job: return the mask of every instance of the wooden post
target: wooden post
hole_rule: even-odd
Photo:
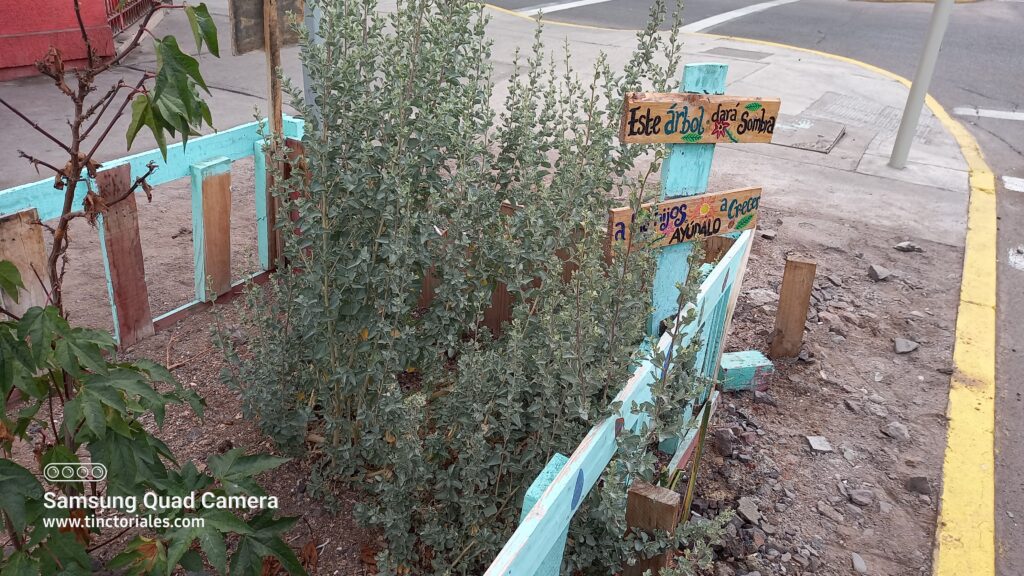
[[[770,358],[796,357],[800,352],[809,302],[816,270],[816,264],[813,260],[801,257],[789,256],[786,262],[773,336],[769,354]]]
[[[196,299],[201,302],[213,299],[231,289],[230,213],[231,209],[230,170],[231,161],[227,158],[220,157],[192,166],[192,204]]]
[[[139,230],[136,197],[132,194],[107,209],[101,217],[100,235],[101,249],[107,280],[115,336],[121,347],[127,347],[153,334],[154,328],[150,306]],[[104,200],[111,200],[123,195],[131,187],[131,168],[128,163],[99,172],[96,179],[100,195]]]
[[[281,82],[278,72],[281,66],[280,48],[281,44],[278,14],[278,0],[263,0],[264,18],[264,33],[265,53],[268,70],[268,96],[270,107],[268,116],[271,132],[271,156],[276,149],[276,139],[283,138],[283,111]],[[264,193],[266,197],[266,225],[269,237],[268,250],[268,259],[272,266],[283,267],[283,240],[276,226],[278,209],[280,204],[267,187]]]
[[[661,200],[685,196],[694,196],[706,192],[715,148],[715,144],[668,144],[668,154],[663,163],[661,177]],[[653,336],[658,334],[661,321],[674,315],[677,309],[678,292],[676,284],[685,280],[688,272],[688,259],[692,245],[685,243],[665,247],[661,249],[654,281],[654,311],[650,320],[649,331]],[[726,88],[727,64],[702,64],[685,65],[681,86],[681,92],[701,94],[723,94]]]
[[[674,532],[679,521],[682,508],[682,496],[674,490],[649,484],[636,478],[629,489],[627,496],[626,521],[628,528],[644,531],[663,530]],[[622,572],[623,576],[640,576],[649,569],[654,576],[659,574],[660,569],[667,566],[674,551],[668,551],[653,558],[638,560],[633,566],[625,566]]]
[[[263,0],[264,18],[264,33],[265,51],[268,69],[268,86],[270,107],[269,120],[272,132],[275,137],[283,137],[282,94],[281,82],[278,71],[281,66],[281,60],[280,49],[281,45],[278,12],[278,0]]]
[[[48,305],[49,278],[46,265],[47,257],[41,226],[34,223],[38,221],[37,209],[33,208],[12,214],[0,216],[0,260],[7,260],[14,264],[20,272],[25,288],[20,291],[18,301],[14,302],[0,293],[0,301],[7,310],[20,316],[31,307]]]
[[[520,522],[524,520],[567,462],[569,458],[557,452],[527,490],[522,507]],[[535,576],[559,576],[564,551],[568,532],[568,522],[564,530],[555,538],[540,565],[534,573]]]

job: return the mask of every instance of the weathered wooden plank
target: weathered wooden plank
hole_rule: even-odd
[[[135,196],[131,194],[108,208],[101,217],[100,235],[102,255],[107,276],[108,292],[111,304],[115,336],[121,347],[129,346],[153,334],[154,330],[146,280]],[[99,172],[96,178],[100,196],[106,201],[111,202],[127,193],[132,183],[130,165],[122,165]]]
[[[789,256],[786,262],[773,336],[768,357],[775,358],[794,357],[798,355],[801,348],[806,317],[817,264],[812,259],[794,256]]]
[[[771,141],[781,104],[780,99],[727,96],[717,92],[713,94],[651,93],[627,93],[624,102],[619,136],[620,142],[641,144],[660,143],[766,143]]]
[[[673,490],[651,484],[636,478],[627,491],[626,522],[630,529],[649,532],[656,530],[674,532],[679,521],[682,510],[682,495]],[[622,576],[641,576],[649,569],[654,576],[659,574],[661,568],[667,567],[675,550],[669,550],[664,553],[649,559],[641,559],[631,566],[624,566]]]
[[[220,157],[192,166],[192,210],[196,300],[201,301],[210,300],[231,289],[230,236],[231,193],[230,188],[230,158]]]
[[[13,214],[0,217],[0,260],[10,261],[18,268],[25,288],[20,291],[17,302],[0,293],[0,299],[5,309],[19,316],[33,306],[46,306],[49,300],[48,293],[49,277],[46,264],[47,256],[41,225],[33,224],[38,221],[36,209],[29,209]]]
[[[224,304],[243,294],[248,286],[252,284],[259,285],[265,284],[271,277],[271,271],[264,271],[234,283],[229,291],[219,295],[216,299],[209,301],[192,301],[157,317],[153,319],[155,331],[160,332],[172,326],[176,323],[193,315],[208,309],[214,304]]]
[[[272,248],[273,230],[275,215],[270,212],[273,208],[273,204],[269,194],[267,167],[267,154],[264,141],[260,140],[253,143],[254,167],[254,185],[257,241],[257,251],[262,270],[271,270],[277,257]]]
[[[229,29],[231,34],[233,54],[238,55],[258,50],[264,50],[267,23],[263,0],[228,0]],[[275,2],[276,16],[273,23],[277,26],[281,46],[298,43],[298,34],[289,23],[288,14],[292,13],[302,17],[304,0],[280,0]]]
[[[756,227],[761,188],[744,188],[724,192],[705,194],[698,196],[685,196],[641,206],[641,211],[650,213],[651,219],[638,225],[640,233],[652,232],[654,236],[650,242],[645,242],[644,247],[662,247],[717,236]],[[631,224],[638,217],[629,206],[609,210],[609,231],[614,242],[630,242],[632,237]]]

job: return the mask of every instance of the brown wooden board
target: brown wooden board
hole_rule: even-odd
[[[626,520],[627,526],[631,529],[651,532],[655,530],[674,532],[679,521],[682,510],[682,495],[671,489],[652,485],[638,479],[630,486],[627,495]],[[640,576],[648,570],[657,575],[661,569],[667,566],[675,551],[671,550],[652,558],[637,561],[634,565],[624,567],[622,576]]]
[[[797,356],[801,349],[805,323],[816,271],[816,264],[814,260],[790,255],[786,261],[772,342],[768,356],[773,359]]]
[[[41,226],[35,223],[39,221],[35,208],[16,213],[0,216],[0,260],[7,260],[14,264],[20,272],[25,288],[19,292],[19,297],[17,303],[0,293],[0,301],[5,309],[20,316],[31,307],[48,305],[48,289],[47,256]]]
[[[780,109],[780,100],[754,97],[739,97],[724,95],[706,95],[683,93],[627,93],[623,106],[619,137],[620,142],[641,144],[656,143],[766,143],[771,141]]]
[[[230,290],[231,286],[231,260],[230,223],[231,207],[230,170],[214,174],[206,175],[203,179],[203,208],[206,275],[210,279],[207,288],[208,293],[218,296]]]
[[[118,337],[120,346],[129,346],[153,334],[154,330],[148,294],[139,229],[136,198],[131,194],[110,207],[103,213],[103,238]],[[107,202],[126,194],[131,185],[131,167],[127,163],[98,173],[96,179],[101,197]]]
[[[647,246],[662,247],[754,228],[757,223],[761,188],[745,188],[723,192],[676,198],[657,203],[650,203],[642,206],[642,212],[650,212],[650,219],[638,224],[639,232],[654,231]],[[634,212],[629,206],[610,210],[608,228],[611,242],[626,242],[632,238],[631,223],[634,218]]]
[[[229,0],[229,15],[233,54],[238,55],[257,50],[263,50],[265,45],[264,14],[264,0]],[[276,0],[281,45],[297,44],[299,35],[292,29],[287,13],[291,12],[301,20],[303,15],[304,0]]]

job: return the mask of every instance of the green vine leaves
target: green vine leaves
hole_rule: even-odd
[[[165,160],[167,153],[167,137],[180,133],[185,146],[189,137],[198,134],[198,129],[205,123],[212,128],[212,117],[210,109],[199,93],[199,88],[209,94],[209,89],[201,73],[198,60],[182,52],[174,36],[169,35],[154,41],[157,64],[154,87],[139,94],[131,101],[132,117],[126,135],[128,149],[142,128],[150,129]],[[185,7],[197,50],[201,50],[204,44],[214,56],[219,57],[219,46],[216,26],[205,3]]]

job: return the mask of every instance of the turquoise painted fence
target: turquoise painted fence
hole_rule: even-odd
[[[179,143],[168,146],[166,161],[156,149],[104,162],[100,171],[105,171],[125,165],[130,166],[131,179],[145,173],[152,161],[158,168],[146,179],[150,185],[155,186],[186,177],[192,178],[193,203],[201,197],[202,181],[209,171],[202,168],[212,161],[221,161],[220,168],[227,170],[231,162],[248,157],[254,157],[255,186],[252,192],[255,196],[257,246],[262,269],[267,271],[273,267],[269,257],[269,229],[267,225],[266,168],[263,137],[260,133],[260,122],[251,122],[222,131],[191,139],[185,147]],[[0,191],[0,216],[35,209],[40,220],[46,221],[60,216],[64,200],[64,191],[55,189],[52,178],[13,187]],[[193,236],[196,258],[195,285],[196,299],[180,307],[152,319],[153,325],[169,322],[207,299],[206,278],[203,271],[205,253],[203,219],[199,218],[193,221]],[[99,231],[103,262],[111,305],[115,337],[124,344],[114,293],[120,288],[112,279],[110,260],[105,245],[104,228],[101,224]],[[303,120],[286,117],[284,123],[284,138],[301,139],[303,132]],[[96,182],[90,179],[89,186],[78,187],[72,210],[82,210],[82,201],[88,189],[97,190]],[[251,278],[245,278],[234,284],[238,286]]]
[[[644,361],[612,402],[621,402],[622,410],[592,428],[567,460],[554,459],[541,477],[549,476],[531,487],[535,501],[528,495],[523,509],[530,507],[520,525],[490,566],[484,576],[526,576],[557,574],[565,541],[565,534],[574,513],[596,482],[616,452],[616,422],[621,419],[623,428],[634,429],[644,421],[647,415],[634,413],[632,407],[651,399],[650,385],[655,381],[656,369],[649,361]],[[702,374],[709,377],[715,377],[733,291],[737,288],[753,235],[751,230],[742,233],[702,282],[695,304],[697,320],[683,329],[683,342],[687,345],[699,330],[703,341],[696,364]],[[679,443],[673,465],[684,463],[682,457],[695,437],[696,429]],[[666,332],[657,343],[660,350],[666,351],[672,338]],[[541,485],[545,487],[538,499],[535,495]],[[552,468],[558,472],[551,477]]]

